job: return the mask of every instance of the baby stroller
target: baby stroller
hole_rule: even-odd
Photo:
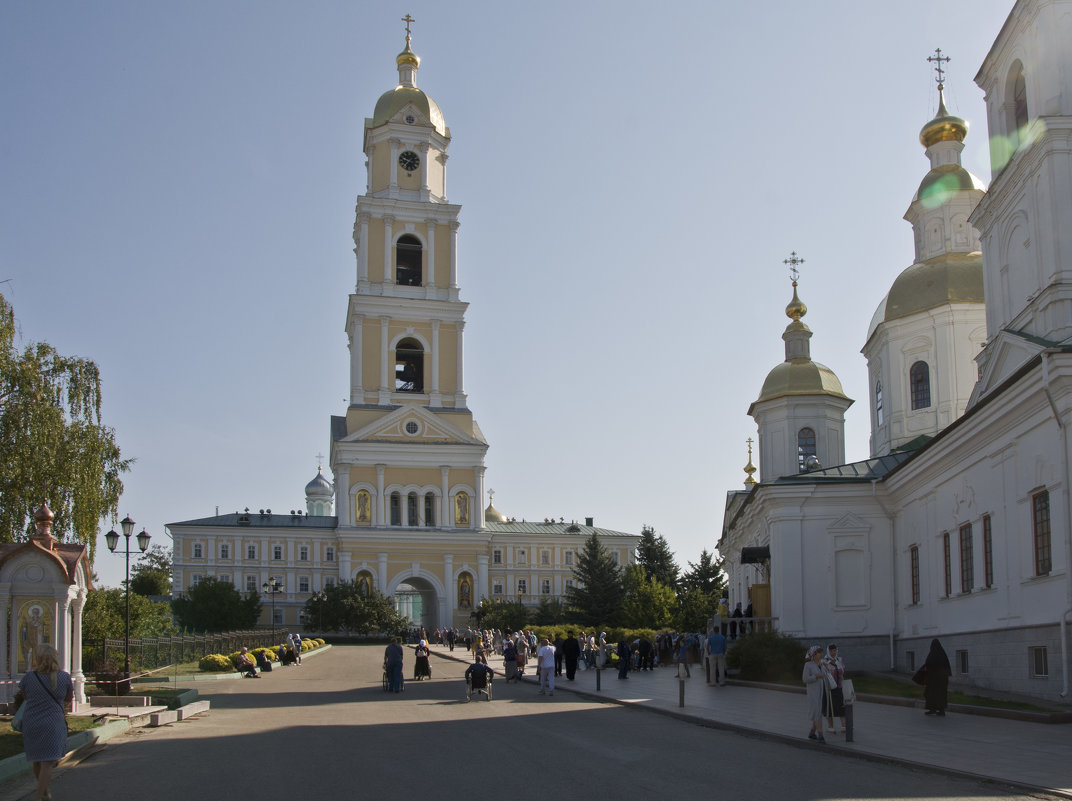
[[[493,675],[491,671],[474,671],[466,676],[467,691],[467,702],[471,701],[474,693],[478,694],[482,693],[486,695],[488,701],[492,701],[492,691]]]

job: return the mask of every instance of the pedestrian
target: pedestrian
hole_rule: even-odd
[[[402,688],[403,664],[403,650],[398,637],[392,637],[390,643],[385,647],[384,668],[388,676],[388,688],[390,692],[400,693]]]
[[[567,637],[562,646],[563,658],[565,665],[566,678],[570,681],[574,681],[581,654],[581,649],[579,641],[572,631],[567,631]]]
[[[653,656],[654,650],[651,641],[645,638],[640,638],[637,644],[637,648],[639,659],[639,669],[643,671],[651,671],[654,667],[654,660]]]
[[[25,675],[18,685],[26,706],[22,721],[22,733],[26,760],[32,763],[34,774],[37,780],[36,801],[50,800],[49,784],[54,767],[66,754],[67,737],[66,712],[70,709],[73,697],[73,685],[70,674],[59,669],[59,655],[55,648],[46,643],[34,646],[32,672]]]
[[[831,643],[823,660],[828,673],[832,678],[836,686],[831,687],[829,693],[823,695],[824,713],[828,720],[828,733],[844,732],[846,728],[843,689],[844,671],[844,664],[838,653],[838,645]],[[840,729],[835,729],[834,722],[834,716],[840,717]]]
[[[937,638],[931,641],[930,650],[924,664],[921,669],[926,711],[926,715],[944,716],[948,703],[948,684],[952,671],[947,655]]]
[[[623,634],[617,645],[618,667],[618,679],[628,679],[628,675],[630,664],[631,651],[629,643]]]
[[[727,678],[726,673],[726,639],[717,626],[706,640],[712,681],[718,686],[725,686]]]
[[[736,639],[738,635],[738,630],[743,635],[743,623],[739,620],[743,618],[743,614],[741,606],[741,602],[737,602],[731,616],[731,621],[729,625],[730,635],[730,639]]]
[[[539,689],[539,694],[553,695],[554,689],[555,667],[555,650],[548,639],[544,637],[537,652],[537,665]]]
[[[608,660],[607,653],[607,649],[606,632],[601,632],[599,638],[598,644],[599,650],[597,658],[597,668],[603,668],[606,664]]]
[[[691,672],[688,663],[688,639],[685,635],[681,635],[678,639],[678,677],[681,678],[681,669],[684,668],[685,678],[691,678]]]
[[[556,636],[553,646],[554,650],[554,669],[556,677],[562,675],[563,667],[563,649],[564,643],[560,631]]]
[[[296,662],[299,667],[302,663],[302,659],[301,655],[302,651],[302,639],[300,633],[295,632],[290,635],[291,644],[296,657]]]
[[[806,687],[810,727],[808,738],[826,743],[822,731],[822,699],[826,690],[827,680],[827,674],[822,662],[823,651],[819,645],[813,645],[808,649],[807,656],[802,675],[802,680]]]

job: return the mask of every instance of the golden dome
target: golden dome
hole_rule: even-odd
[[[786,315],[795,322],[799,322],[802,317],[807,313],[807,306],[800,299],[797,292],[797,283],[794,279],[792,283],[793,289],[793,298],[787,306],[785,310]]]
[[[412,104],[418,111],[430,121],[438,133],[446,138],[450,138],[450,134],[438,104],[418,88],[399,86],[383,94],[377,102],[373,114],[371,127],[378,127],[388,122],[404,107],[408,104]]]
[[[950,253],[922,262],[914,264],[902,272],[894,282],[885,302],[884,322],[952,303],[984,303],[982,255],[978,252],[965,254]]]
[[[968,129],[968,123],[960,117],[949,114],[944,104],[944,99],[940,94],[940,101],[937,115],[922,128],[920,134],[920,142],[925,148],[942,141],[956,141],[961,142],[965,139]]]
[[[405,64],[409,64],[415,67],[419,67],[420,61],[419,57],[413,52],[410,46],[410,37],[407,35],[405,49],[396,57],[396,64],[400,67]]]
[[[922,180],[913,198],[913,202],[919,200],[928,208],[935,208],[950,200],[956,192],[969,190],[986,191],[986,186],[980,179],[958,164],[946,164],[935,168],[929,171]]]
[[[497,510],[492,503],[490,503],[485,511],[485,522],[492,522],[503,523],[508,522],[507,517]]]
[[[755,403],[761,402],[784,396],[813,395],[828,395],[848,399],[837,376],[830,368],[809,359],[799,359],[780,363],[769,372],[763,385],[760,395]]]

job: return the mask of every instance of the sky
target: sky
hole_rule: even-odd
[[[667,538],[682,568],[718,543],[727,490],[741,489],[755,422],[746,414],[770,369],[784,359],[784,309],[792,294],[784,259],[797,252],[813,358],[835,370],[854,405],[846,413],[847,462],[869,457],[867,366],[860,352],[871,316],[896,276],[913,262],[911,227],[901,219],[929,166],[917,134],[938,108],[931,56],[937,46],[947,55],[946,105],[971,125],[962,161],[986,183],[990,178],[983,94],[972,81],[1011,8],[1012,0],[932,0],[738,3],[680,2],[491,3],[193,0],[171,3],[5,1],[0,11],[0,289],[13,305],[25,344],[39,340],[99,364],[103,385],[103,416],[132,465],[119,510],[167,546],[166,523],[253,508],[304,509],[304,488],[329,450],[329,416],[344,413],[350,388],[344,314],[357,277],[352,237],[356,196],[365,190],[363,124],[381,94],[395,87],[406,13],[414,17],[412,48],[422,58],[417,84],[440,104],[452,135],[447,177],[448,200],[462,205],[458,279],[467,310],[465,376],[469,404],[490,445],[485,483],[500,511],[521,520],[593,518],[600,527],[638,533],[645,523]],[[104,520],[95,568],[101,585],[118,585],[124,560],[103,547]]]

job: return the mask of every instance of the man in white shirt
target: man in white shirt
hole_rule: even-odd
[[[554,687],[554,649],[547,638],[544,638],[537,653],[537,661],[539,677],[539,694],[544,694],[553,695]]]

